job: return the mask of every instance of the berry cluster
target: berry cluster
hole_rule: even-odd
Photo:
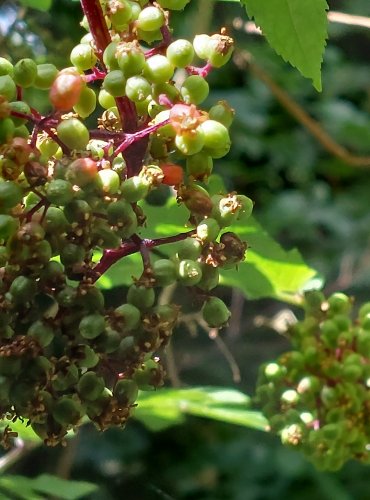
[[[250,216],[254,204],[248,197],[234,193],[210,196],[205,186],[215,159],[224,156],[230,148],[229,128],[234,112],[223,100],[206,112],[197,107],[209,94],[205,78],[211,69],[225,64],[231,56],[234,42],[225,33],[196,36],[192,44],[186,40],[173,40],[169,26],[170,10],[181,10],[190,0],[160,0],[156,2],[120,0],[81,0],[87,33],[70,54],[72,66],[59,71],[52,64],[36,64],[32,59],[23,59],[14,64],[0,57],[0,412],[4,419],[24,418],[49,446],[57,444],[86,417],[103,430],[113,425],[123,426],[133,409],[139,391],[159,387],[163,382],[163,370],[156,354],[168,341],[179,315],[178,305],[157,303],[158,289],[175,283],[192,288],[203,304],[202,315],[211,328],[220,328],[227,323],[230,313],[223,301],[208,294],[219,283],[219,268],[235,267],[244,258],[246,244],[227,228],[234,222]],[[189,210],[189,230],[162,239],[143,239],[138,235],[146,220],[144,198],[161,185],[170,186],[172,195]],[[141,277],[134,280],[120,306],[109,308],[95,281],[118,260],[137,252],[142,255],[143,269]],[[30,86],[48,91],[51,109],[45,117],[26,102],[24,90]],[[178,242],[171,258],[159,258],[150,252],[151,248],[170,242]],[[181,84],[174,84],[173,77],[177,70],[184,75]],[[191,66],[195,57],[206,61],[203,67]],[[85,120],[98,120],[96,129],[88,129]]]
[[[354,458],[364,463],[370,463],[370,303],[365,303],[360,309],[356,320],[351,319],[352,300],[343,293],[335,293],[326,300],[320,292],[309,292],[305,298],[305,318],[292,326],[288,331],[294,350],[281,355],[276,362],[267,364],[261,367],[257,391],[257,399],[270,423],[271,430],[280,434],[282,442],[301,450],[319,469],[337,470],[348,460]]]

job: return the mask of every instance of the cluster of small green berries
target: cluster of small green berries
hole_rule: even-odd
[[[352,319],[352,300],[343,293],[335,293],[326,300],[321,292],[308,292],[305,297],[305,318],[289,328],[288,333],[294,349],[281,355],[276,362],[269,363],[261,367],[257,390],[257,399],[270,423],[271,430],[280,434],[282,442],[301,451],[320,469],[337,470],[348,460],[356,459],[364,463],[370,463],[370,302],[362,305],[355,320]]]
[[[209,89],[205,77],[212,68],[221,66],[229,60],[233,47],[232,39],[224,34],[196,37],[193,42],[172,39],[169,27],[169,10],[181,10],[190,0],[162,0],[154,1],[104,0],[93,16],[89,10],[96,2],[82,1],[86,16],[82,23],[88,32],[70,54],[72,66],[59,71],[51,64],[38,65],[30,59],[23,59],[14,65],[0,57],[0,417],[9,419],[24,418],[48,445],[59,444],[70,429],[74,429],[87,417],[102,431],[113,425],[123,426],[134,409],[138,391],[156,388],[163,384],[164,372],[157,355],[166,344],[179,319],[178,305],[157,303],[160,289],[175,284],[192,288],[199,299],[203,318],[211,329],[227,325],[231,313],[221,299],[209,294],[219,284],[220,268],[233,268],[245,258],[246,245],[229,229],[235,222],[246,220],[251,214],[254,205],[248,197],[236,193],[209,195],[206,183],[212,172],[213,160],[224,156],[230,148],[229,130],[235,112],[222,100],[206,112],[196,107],[207,97]],[[161,185],[171,186],[170,194],[189,210],[188,229],[167,239],[149,240],[140,238],[140,231],[145,222],[145,197]],[[96,283],[102,274],[119,259],[136,252],[142,253],[143,274],[133,281],[120,307],[110,308]],[[23,90],[31,86],[48,91],[51,110],[47,116],[42,116],[23,99]],[[159,259],[149,252],[154,245],[176,242],[172,257]],[[179,87],[173,80],[177,68],[189,74]],[[95,112],[96,129],[89,129],[84,121]],[[195,57],[205,60],[203,69],[191,66]],[[109,38],[101,42],[102,32]]]

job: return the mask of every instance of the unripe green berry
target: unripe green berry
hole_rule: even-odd
[[[81,404],[77,401],[71,396],[62,396],[56,403],[53,409],[52,413],[53,417],[59,424],[64,425],[76,425],[82,415],[82,409]]]
[[[197,286],[202,290],[209,291],[215,288],[219,284],[220,274],[218,268],[204,263],[201,264],[202,278]]]
[[[94,111],[96,107],[96,95],[93,89],[86,86],[81,91],[79,99],[77,103],[73,107],[74,111],[82,118],[86,118],[91,115]]]
[[[148,6],[143,9],[140,13],[137,20],[137,26],[139,30],[146,31],[154,31],[160,29],[163,25],[165,21],[165,17],[163,11],[157,7],[152,6]]]
[[[12,63],[6,59],[2,57],[0,57],[0,76],[9,75],[12,77],[14,73],[14,67]]]
[[[26,102],[22,101],[15,101],[10,103],[9,104],[10,108],[13,112],[14,111],[29,115],[30,113],[30,108]],[[12,119],[14,123],[15,126],[18,127],[26,123],[28,119],[24,118],[21,118],[13,116]]]
[[[230,137],[228,131],[226,127],[220,123],[214,120],[207,120],[198,127],[203,131],[204,137],[204,147],[205,151],[209,153],[213,158],[219,158],[227,154],[230,148]]]
[[[7,74],[0,76],[0,96],[4,96],[7,101],[13,101],[16,97],[16,85],[13,80],[12,77]]]
[[[158,4],[163,8],[171,10],[183,10],[185,7],[190,1],[191,0],[158,0]]]
[[[198,239],[203,243],[209,243],[215,241],[220,231],[220,227],[218,223],[215,219],[211,218],[203,219],[198,225],[196,230]]]
[[[105,383],[103,378],[95,373],[96,372],[88,371],[82,375],[78,382],[77,386],[77,390],[80,396],[83,400],[90,401],[95,401],[102,393],[105,387]]]
[[[10,141],[14,136],[15,131],[15,127],[14,122],[12,118],[2,118],[4,119],[0,119],[0,144],[4,144]]]
[[[46,64],[41,64],[37,65],[37,72],[35,80],[33,85],[37,88],[47,90],[45,89],[50,89],[58,73],[58,70],[54,64],[44,63]]]
[[[124,332],[129,332],[134,330],[138,328],[141,320],[141,314],[139,308],[138,308],[131,304],[127,303],[120,306],[114,310],[114,316],[119,322]]]
[[[118,174],[114,171],[110,169],[103,169],[98,172],[96,179],[96,183],[97,185],[104,195],[112,195],[118,192],[120,185],[120,178]]]
[[[216,105],[212,106],[209,111],[209,118],[213,120],[217,121],[224,125],[227,129],[230,127],[233,121],[235,113],[235,110],[229,106],[229,104],[225,101],[219,101]]]
[[[155,293],[153,288],[147,288],[141,285],[136,285],[134,284],[129,287],[127,295],[127,302],[135,306],[141,310],[145,310],[153,306],[155,299]]]
[[[128,98],[135,102],[141,102],[145,101],[148,96],[150,95],[151,91],[151,86],[149,82],[144,77],[140,76],[133,76],[127,79],[125,88],[125,92]]]
[[[168,60],[174,67],[183,68],[191,64],[194,57],[194,50],[192,44],[188,40],[182,39],[178,39],[169,45],[166,51],[166,55]]]
[[[10,215],[0,214],[0,240],[8,240],[17,230],[19,226],[19,221],[18,219],[11,216]]]
[[[177,272],[180,283],[186,286],[194,286],[198,284],[201,280],[202,276],[202,271],[199,263],[195,261],[188,259],[184,259],[179,262]]]
[[[53,179],[48,185],[46,189],[46,196],[48,200],[53,204],[62,206],[67,204],[73,200],[74,194],[73,187],[71,183],[67,181],[60,179]]]
[[[174,283],[177,279],[176,266],[171,260],[167,259],[160,259],[155,261],[152,267],[153,272],[153,276],[155,280],[155,286],[165,287]]]
[[[204,304],[202,308],[202,314],[204,319],[208,325],[212,328],[221,328],[226,325],[229,319],[230,319],[231,313],[222,300],[216,297],[210,297]]]
[[[37,287],[36,282],[32,279],[25,276],[17,276],[11,284],[9,290],[11,297],[11,301],[17,304],[23,304],[33,299],[35,295]]]
[[[147,59],[143,70],[144,75],[150,82],[155,83],[164,83],[170,80],[173,76],[174,68],[172,64],[168,60],[164,55],[156,54]]]
[[[188,259],[192,260],[196,260],[200,257],[202,250],[202,244],[197,239],[193,238],[187,238],[181,242],[178,250],[177,255],[180,260]]]
[[[134,404],[138,396],[138,387],[136,383],[132,380],[128,379],[122,379],[117,381],[113,391],[114,396],[121,405],[128,406]]]
[[[41,347],[45,347],[49,345],[52,341],[54,337],[54,332],[51,326],[40,320],[33,323],[27,331],[27,335],[32,336],[39,343]]]
[[[103,316],[99,314],[91,314],[84,317],[81,321],[79,325],[79,329],[81,336],[87,339],[93,339],[97,337],[104,331],[105,327],[105,320]]]
[[[149,191],[150,184],[148,182],[145,178],[138,176],[134,176],[125,180],[121,185],[121,191],[123,198],[130,203],[134,203],[140,200],[145,198]]]
[[[125,95],[126,79],[123,72],[119,70],[114,70],[109,72],[104,79],[103,88],[110,94],[115,97],[120,97]]]
[[[89,131],[86,127],[81,121],[76,118],[69,118],[62,121],[57,127],[57,131],[58,137],[68,148],[72,149],[81,150],[85,149],[89,141]]]
[[[115,42],[110,42],[107,46],[104,51],[103,56],[103,61],[105,65],[106,65],[109,71],[118,70],[119,68],[117,59],[116,55],[117,45],[119,45]]]
[[[82,43],[84,44],[79,44],[75,46],[72,50],[70,55],[70,59],[73,65],[80,71],[85,71],[90,69],[94,67],[97,61],[97,58],[90,44]]]
[[[209,92],[209,86],[207,82],[203,77],[196,75],[191,75],[185,79],[182,86],[180,90],[181,95],[183,99],[186,104],[193,104],[197,105],[202,103],[208,96]]]
[[[16,84],[22,87],[26,88],[32,86],[36,78],[37,74],[37,64],[31,58],[25,58],[18,61],[14,67],[14,73],[13,77]]]

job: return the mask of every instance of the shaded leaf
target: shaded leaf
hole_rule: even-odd
[[[267,421],[260,412],[254,411],[248,409],[250,398],[246,395],[234,389],[207,387],[185,389],[162,389],[158,392],[148,393],[141,393],[135,413],[135,417],[141,421],[149,428],[155,432],[183,422],[185,415],[192,415],[244,426],[260,430],[266,430],[268,426]]]
[[[50,9],[52,4],[52,0],[20,0],[20,3],[25,7],[30,7],[39,10],[43,11],[47,11]]]

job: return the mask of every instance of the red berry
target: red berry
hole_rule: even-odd
[[[162,182],[164,184],[171,186],[176,186],[180,185],[183,181],[184,173],[182,167],[178,165],[170,163],[162,164],[161,163],[160,167],[163,172],[164,176]]]
[[[62,72],[60,72],[52,84],[49,95],[50,100],[55,108],[61,111],[69,111],[78,103],[84,83],[81,76],[77,71],[72,69]]]

